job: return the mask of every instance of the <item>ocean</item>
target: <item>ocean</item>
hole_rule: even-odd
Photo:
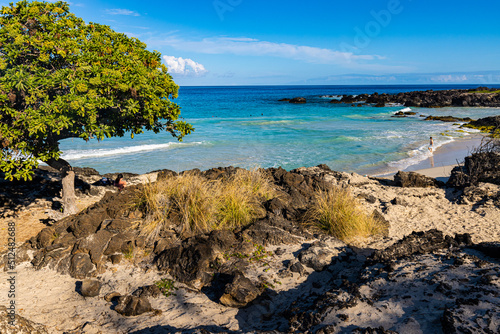
[[[475,130],[461,130],[457,124],[434,121],[424,121],[422,115],[469,117],[474,119],[500,114],[500,108],[441,108],[437,109],[411,108],[417,115],[404,118],[391,118],[397,110],[404,110],[404,106],[388,106],[382,108],[333,104],[329,102],[343,94],[388,93],[433,89],[474,88],[478,86],[455,85],[423,86],[398,85],[394,86],[241,86],[219,87],[180,87],[179,96],[174,102],[180,105],[182,118],[194,126],[195,131],[179,143],[166,132],[158,134],[147,132],[133,137],[107,138],[102,141],[93,140],[86,142],[77,138],[63,140],[60,144],[62,157],[75,166],[96,168],[101,174],[117,172],[145,173],[156,170],[165,169],[180,171],[198,168],[203,171],[214,167],[235,166],[246,168],[264,167],[281,167],[287,170],[324,164],[335,170],[375,175],[404,170],[428,158],[430,154],[428,150],[429,137],[433,136],[436,147],[470,136]],[[306,97],[307,104],[291,104],[278,99],[298,97]]]

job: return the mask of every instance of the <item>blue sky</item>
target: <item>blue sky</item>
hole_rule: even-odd
[[[242,85],[319,84],[477,83],[486,85],[500,82],[500,21],[498,17],[500,1],[482,1],[478,3],[471,1],[384,0],[334,1],[312,0],[307,1],[215,0],[168,0],[158,1],[100,0],[80,1],[69,2],[71,11],[85,20],[109,25],[115,30],[140,39],[148,45],[148,49],[160,51],[176,82],[181,85]]]

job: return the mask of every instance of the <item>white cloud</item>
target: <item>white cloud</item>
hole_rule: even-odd
[[[179,50],[211,54],[231,54],[249,56],[271,56],[294,59],[312,63],[329,64],[344,64],[359,60],[379,60],[384,58],[377,55],[356,55],[350,52],[343,52],[331,49],[282,43],[268,42],[246,37],[238,38],[223,37],[207,38],[197,41],[189,40],[185,40],[175,37],[170,37],[162,42]]]
[[[133,11],[126,9],[121,9],[117,8],[115,9],[108,9],[106,10],[107,14],[112,15],[118,15],[135,16],[140,16],[140,14],[134,11]]]
[[[468,77],[465,75],[438,75],[440,76],[431,77],[431,80],[437,82],[445,83],[456,82],[463,82],[468,80]]]
[[[163,58],[167,66],[170,73],[199,76],[203,75],[207,73],[207,71],[203,65],[192,60],[193,59],[179,57],[177,58],[172,56],[168,56],[164,55]]]

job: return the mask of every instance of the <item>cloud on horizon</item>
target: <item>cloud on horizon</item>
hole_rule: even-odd
[[[106,12],[107,14],[112,15],[117,15],[134,16],[140,16],[140,14],[134,11],[133,11],[126,9],[114,8],[116,9],[107,9]]]
[[[358,68],[358,62],[381,60],[386,58],[379,55],[359,55],[349,52],[343,52],[331,49],[322,48],[284,43],[278,43],[243,37],[239,38],[225,37],[221,37],[205,38],[201,40],[188,40],[172,36],[161,41],[162,44],[170,46],[178,50],[208,54],[229,54],[245,56],[271,56],[292,59],[310,63],[325,64],[336,64],[348,67],[354,67]],[[408,69],[385,65],[384,69],[390,68],[398,71]],[[376,69],[380,65],[374,64],[360,64],[365,68],[372,66]]]
[[[289,84],[477,84],[487,86],[497,86],[500,82],[500,71],[479,71],[477,72],[460,72],[438,73],[407,73],[380,75],[352,74],[334,75],[317,78],[313,78]]]
[[[169,56],[165,55],[163,58],[167,66],[170,73],[185,75],[202,76],[208,72],[203,65],[192,60],[193,59],[179,57],[177,58],[173,56]]]

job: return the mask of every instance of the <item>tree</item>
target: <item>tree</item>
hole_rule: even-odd
[[[63,139],[77,137],[87,141],[93,138],[102,140],[106,137],[123,136],[128,132],[133,136],[146,130],[151,130],[157,133],[164,129],[179,140],[194,130],[190,124],[178,120],[181,108],[170,100],[177,97],[178,88],[162,63],[160,53],[146,50],[146,45],[138,40],[114,31],[108,26],[95,23],[87,23],[70,12],[68,4],[64,2],[53,3],[21,1],[2,8],[0,16],[0,144],[2,151],[1,169],[5,174],[6,179],[30,179],[40,160],[61,172],[63,179],[63,204],[66,213],[74,213],[76,209],[74,191],[74,173],[69,163],[60,158],[59,142]]]

